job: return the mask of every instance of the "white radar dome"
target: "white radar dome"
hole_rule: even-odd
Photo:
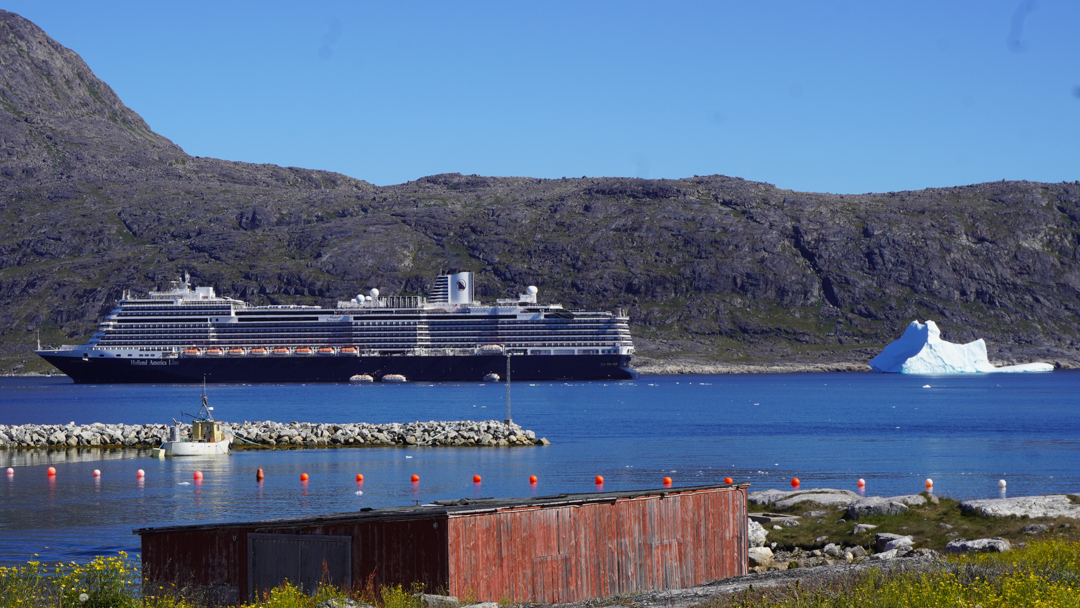
[[[528,286],[526,290],[526,292],[530,295],[536,295],[538,292],[538,288],[535,286]]]
[[[372,298],[378,298],[379,294],[379,290],[377,288],[373,288],[369,292]]]

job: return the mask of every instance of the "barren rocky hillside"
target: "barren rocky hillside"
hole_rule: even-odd
[[[143,122],[82,60],[25,19],[0,10],[0,373],[47,370],[31,351],[40,332],[42,344],[83,342],[125,289],[149,291],[188,271],[194,282],[254,303],[331,303],[376,286],[385,294],[422,293],[435,273],[474,270],[484,299],[504,297],[535,283],[543,299],[574,307],[629,310],[642,362],[718,364],[866,362],[913,319],[935,319],[952,342],[986,338],[993,360],[1080,362],[1080,183],[999,182],[952,188],[851,196],[794,192],[720,175],[661,181],[621,178],[544,179],[438,175],[386,188],[330,172],[191,157]]]

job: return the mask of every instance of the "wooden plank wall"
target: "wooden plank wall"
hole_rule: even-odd
[[[484,601],[567,602],[604,597],[620,593],[688,587],[747,573],[746,486],[732,486],[672,494],[647,496],[568,506],[507,508],[493,512],[451,515],[448,525],[450,594]]]

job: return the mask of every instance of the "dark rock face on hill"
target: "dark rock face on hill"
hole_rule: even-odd
[[[390,295],[423,293],[434,274],[457,270],[476,271],[481,298],[505,297],[535,283],[543,299],[574,307],[629,310],[639,352],[647,361],[668,358],[714,363],[867,361],[914,319],[935,319],[951,342],[986,338],[992,360],[1080,361],[1080,185],[1007,182],[910,192],[849,196],[800,193],[720,175],[677,180],[496,178],[448,174],[382,188],[340,174],[192,157],[155,132],[73,53],[15,14],[0,14],[0,372],[46,370],[30,351],[39,332],[43,344],[84,342],[125,289],[149,291],[188,271],[195,282],[253,303],[333,303],[375,286]]]

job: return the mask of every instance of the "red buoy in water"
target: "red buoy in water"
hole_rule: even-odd
[[[857,482],[857,487],[861,488],[865,487],[866,483],[864,479],[860,478]]]
[[[536,484],[538,480],[537,476],[533,475],[531,475],[529,479],[530,484]]]
[[[203,473],[200,471],[195,471],[193,475],[193,479],[196,481],[201,481],[203,478]]]
[[[55,477],[56,473],[56,469],[53,467],[48,467],[47,472],[47,476],[50,477]]]
[[[663,485],[666,486],[671,486],[672,484],[672,479],[669,477],[664,477],[663,480]]]
[[[724,479],[724,483],[727,484],[731,484],[733,483],[733,479],[729,477],[727,477]]]
[[[598,485],[602,485],[604,483],[604,479],[603,477],[598,475],[595,479],[595,483]]]
[[[256,476],[256,480],[259,481],[263,481],[264,477],[264,473],[262,468],[260,466],[257,470]]]
[[[411,477],[411,482],[414,483],[418,483],[419,481],[419,476],[415,474],[414,473]]]
[[[356,480],[358,483],[362,483],[364,479],[363,475],[361,474],[357,474],[356,476]]]
[[[307,482],[309,478],[308,474],[306,473],[302,473],[300,477],[300,480],[303,482]]]
[[[480,475],[474,475],[473,478],[473,482],[477,484],[481,483],[481,479],[482,479]]]
[[[136,477],[139,479],[143,479],[145,477],[145,473],[143,469],[138,469],[136,473]]]
[[[800,480],[797,478],[793,478],[791,481],[791,486],[795,488],[798,488],[800,484]]]
[[[101,475],[100,470],[95,469],[93,472],[93,477],[96,478],[100,478]]]

